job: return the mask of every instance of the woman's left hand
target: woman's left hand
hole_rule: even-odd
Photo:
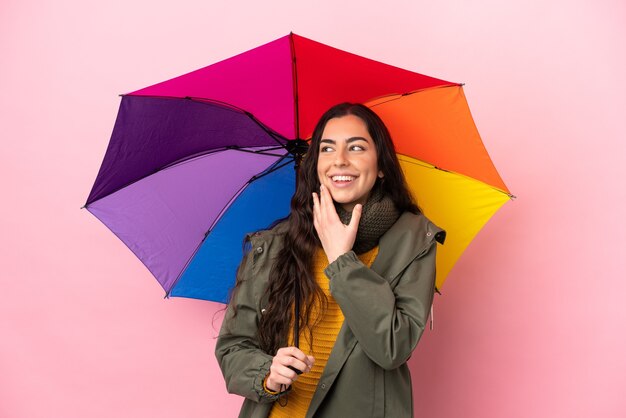
[[[341,255],[351,250],[354,244],[362,211],[362,204],[357,204],[353,209],[351,219],[349,225],[344,225],[341,221],[334,206],[332,198],[327,188],[322,185],[320,188],[320,196],[318,197],[317,193],[313,193],[313,223],[330,264],[334,261]]]

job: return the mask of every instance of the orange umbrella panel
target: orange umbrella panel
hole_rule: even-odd
[[[429,163],[439,168],[461,174],[483,182],[507,193],[507,188],[497,171],[483,144],[470,112],[462,86],[455,85],[419,90],[403,95],[387,96],[367,103],[383,120],[391,132],[397,152]]]

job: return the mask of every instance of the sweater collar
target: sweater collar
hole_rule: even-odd
[[[371,191],[367,201],[364,205],[356,237],[355,243],[352,249],[356,254],[361,254],[366,252],[377,246],[380,238],[396,221],[399,218],[400,214],[389,196],[385,195],[381,187],[377,184]],[[346,211],[340,204],[334,203],[341,222],[347,225],[350,221],[353,212]]]

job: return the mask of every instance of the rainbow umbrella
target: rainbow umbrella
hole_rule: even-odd
[[[123,95],[110,143],[85,207],[115,233],[151,271],[168,295],[226,302],[242,252],[242,237],[249,232],[262,229],[289,213],[289,202],[295,188],[295,164],[303,154],[317,119],[332,105],[345,101],[365,103],[381,116],[391,131],[407,180],[426,216],[447,231],[447,241],[437,254],[438,289],[466,247],[491,216],[511,197],[484,147],[471,116],[461,85],[415,73],[342,51],[294,34],[290,35],[199,70]]]

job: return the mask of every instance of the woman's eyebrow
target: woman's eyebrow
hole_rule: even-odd
[[[352,137],[345,141],[349,143],[361,140],[366,142],[370,142],[365,138],[363,137]]]
[[[362,137],[351,137],[346,140],[347,143],[349,143],[361,140],[367,142],[369,142],[366,138]],[[332,139],[322,139],[321,138],[320,143],[325,143],[336,144],[336,141]]]

